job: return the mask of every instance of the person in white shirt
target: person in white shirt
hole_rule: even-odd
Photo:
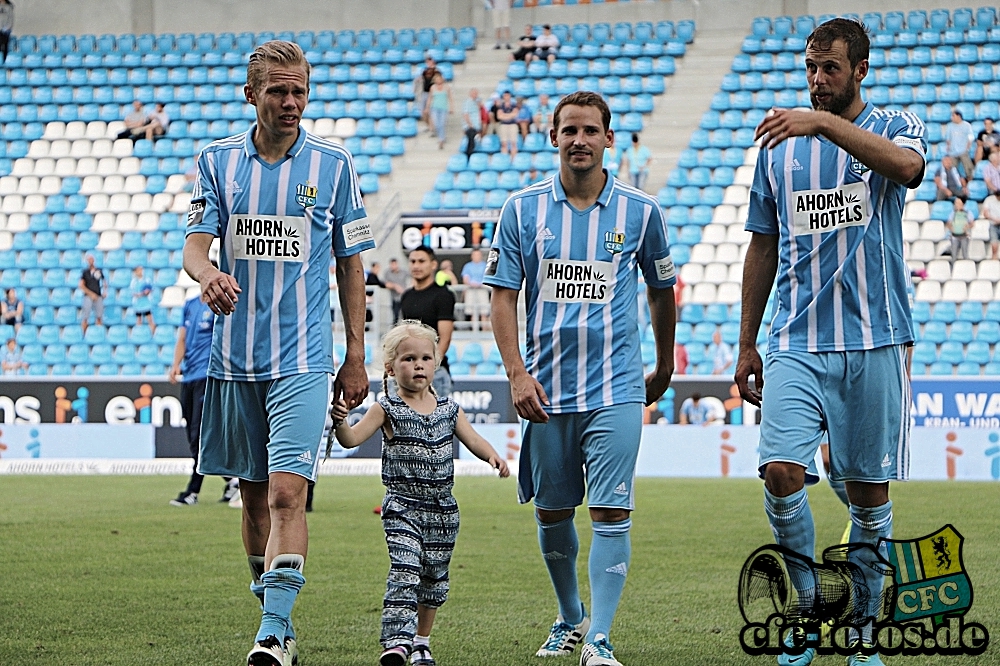
[[[535,53],[536,57],[540,59],[546,59],[549,64],[553,63],[556,58],[557,52],[560,45],[559,38],[553,33],[549,24],[543,25],[543,31],[542,35],[538,36],[535,41],[536,48]]]
[[[145,125],[141,129],[145,129],[145,138],[151,141],[156,137],[162,136],[166,134],[170,123],[171,122],[163,103],[156,103],[154,111],[149,114]]]

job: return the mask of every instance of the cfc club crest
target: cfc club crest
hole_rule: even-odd
[[[315,206],[318,189],[316,185],[312,185],[307,181],[303,184],[301,183],[296,185],[296,202],[306,208]]]
[[[862,176],[870,170],[868,167],[855,157],[851,156],[850,159],[850,170],[856,174]]]
[[[888,558],[895,570],[895,581],[897,588],[893,620],[897,622],[908,622],[931,616],[935,624],[939,624],[945,616],[962,615],[971,607],[973,599],[972,584],[962,561],[962,549],[964,537],[949,523],[936,532],[913,540],[886,540]]]
[[[625,240],[625,234],[614,229],[605,233],[605,238],[604,247],[610,254],[617,254],[622,252]]]

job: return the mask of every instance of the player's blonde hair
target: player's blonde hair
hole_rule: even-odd
[[[402,320],[388,332],[383,339],[383,359],[384,363],[383,390],[388,395],[388,371],[395,360],[398,346],[404,340],[411,337],[431,342],[434,351],[435,369],[440,365],[441,361],[440,353],[437,345],[438,341],[438,334],[434,329],[418,320]],[[434,393],[433,386],[431,392]]]
[[[301,48],[296,43],[279,40],[272,40],[258,46],[250,55],[247,70],[247,85],[255,92],[260,90],[266,83],[269,65],[276,65],[284,67],[304,67],[306,74],[306,82],[308,87],[310,72],[310,66]]]

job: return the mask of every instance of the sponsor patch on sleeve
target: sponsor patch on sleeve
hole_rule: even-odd
[[[342,226],[345,247],[350,248],[362,243],[374,241],[371,224],[368,218],[363,218]]]
[[[495,276],[497,271],[500,254],[499,248],[493,247],[489,251],[486,263],[485,274],[487,276]]]
[[[654,263],[656,267],[657,274],[657,278],[664,281],[674,279],[676,274],[674,262],[670,256],[663,259],[657,260]]]
[[[187,226],[196,226],[202,223],[205,207],[205,198],[200,198],[191,200],[188,213],[187,222]]]
[[[892,139],[892,142],[900,147],[912,149],[922,156],[925,154],[920,140],[914,138],[902,136],[897,136]]]

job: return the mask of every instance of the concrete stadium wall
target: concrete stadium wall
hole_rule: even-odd
[[[474,25],[486,34],[493,29],[482,0],[305,0],[277,2],[270,0],[17,0],[15,34],[72,34],[194,32],[261,31],[464,26]],[[854,12],[949,8],[976,5],[965,0],[939,0],[927,3],[910,0],[881,0],[875,8],[869,0],[755,0],[650,0],[637,2],[517,9],[512,11],[512,26],[515,36],[523,23],[566,22],[696,20],[700,31],[723,30],[749,31],[753,16],[770,16]]]

